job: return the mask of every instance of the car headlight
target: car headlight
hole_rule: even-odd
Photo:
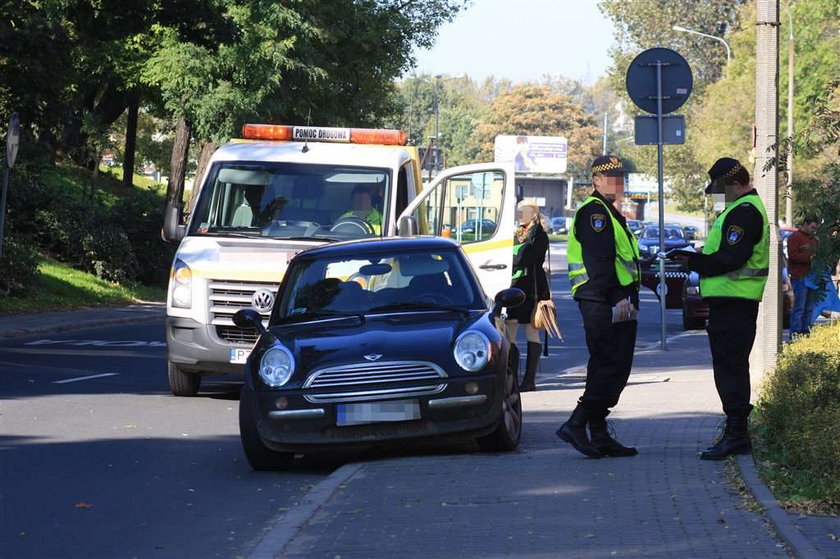
[[[454,351],[454,356],[457,364],[462,368],[468,371],[473,372],[479,371],[487,364],[490,354],[490,343],[487,337],[483,333],[476,331],[468,331],[461,334],[456,341]]]
[[[259,371],[259,375],[262,381],[267,385],[274,388],[279,387],[287,383],[291,377],[295,367],[294,359],[290,351],[284,346],[280,344],[275,344],[263,354],[260,360]]]
[[[172,272],[172,306],[182,308],[191,308],[192,275],[189,266],[181,260],[176,260]]]
[[[648,249],[650,254],[656,254],[658,251],[659,253],[659,245],[649,245]]]

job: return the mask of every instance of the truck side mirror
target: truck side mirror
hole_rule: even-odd
[[[167,242],[178,242],[185,236],[186,230],[186,226],[181,224],[182,213],[181,212],[181,206],[173,203],[169,203],[166,208],[164,218],[164,222],[161,234],[162,239]]]
[[[413,216],[409,215],[400,217],[398,224],[398,236],[403,237],[407,237],[416,236],[418,233],[418,228],[416,220]]]

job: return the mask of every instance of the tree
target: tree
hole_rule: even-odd
[[[514,87],[510,92],[499,95],[493,102],[475,129],[474,139],[480,146],[478,161],[493,161],[494,139],[498,135],[565,136],[568,140],[569,151],[568,168],[570,174],[586,174],[592,159],[600,154],[600,145],[601,132],[592,116],[584,113],[582,107],[572,102],[567,95],[552,94],[549,88],[525,84]]]

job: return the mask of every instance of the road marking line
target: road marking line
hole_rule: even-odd
[[[118,373],[104,373],[102,374],[92,375],[61,380],[59,381],[53,381],[53,384],[63,384],[87,380],[107,377],[114,376],[118,375]]]

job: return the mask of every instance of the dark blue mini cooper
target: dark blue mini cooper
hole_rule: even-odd
[[[343,445],[368,445],[388,441],[452,436],[475,438],[483,451],[509,451],[516,448],[521,437],[522,415],[517,383],[518,354],[506,336],[501,312],[522,302],[525,296],[519,289],[503,289],[490,304],[459,245],[442,238],[395,238],[334,244],[301,252],[291,261],[278,292],[267,330],[255,310],[240,310],[233,319],[238,326],[258,328],[260,336],[248,358],[240,404],[240,432],[245,453],[254,470],[287,469],[297,453]]]

